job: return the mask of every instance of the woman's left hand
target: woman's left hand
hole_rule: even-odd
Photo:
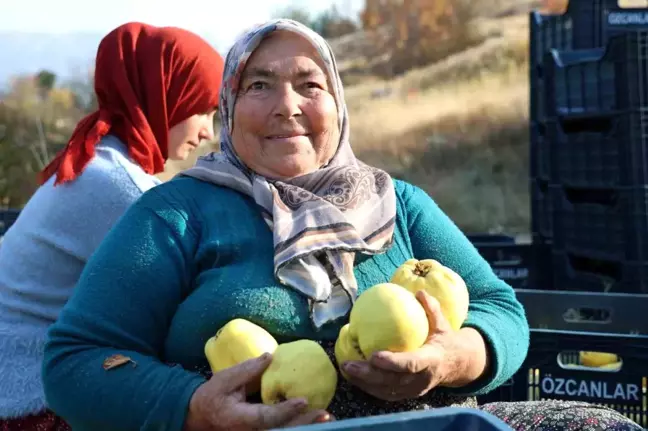
[[[426,311],[430,328],[428,338],[422,347],[412,352],[393,353],[386,351],[377,352],[367,361],[349,361],[343,365],[351,383],[368,393],[380,399],[388,401],[397,401],[416,398],[421,396],[438,386],[460,386],[466,383],[459,383],[464,377],[466,364],[471,361],[470,352],[464,347],[465,343],[459,331],[454,331],[441,311],[439,302],[433,297],[420,290],[416,296]],[[475,332],[472,328],[465,328]]]

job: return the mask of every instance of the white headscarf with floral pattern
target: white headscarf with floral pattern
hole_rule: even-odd
[[[312,322],[316,328],[347,315],[357,296],[357,284],[353,270],[355,253],[376,254],[383,253],[391,246],[396,214],[396,200],[392,179],[386,172],[367,165],[356,159],[349,142],[349,122],[342,84],[331,48],[322,37],[304,25],[292,20],[278,19],[257,26],[242,35],[229,51],[226,60],[219,107],[222,127],[220,136],[221,152],[210,154],[199,159],[195,166],[178,174],[192,177],[234,189],[249,196],[257,202],[267,224],[273,232],[275,277],[283,284],[300,292],[309,299]],[[341,135],[336,153],[328,164],[311,173],[287,180],[271,180],[259,175],[246,166],[237,155],[232,144],[231,135],[234,107],[241,77],[248,59],[266,36],[279,30],[297,33],[313,44],[326,66],[326,71],[338,109],[338,118]]]

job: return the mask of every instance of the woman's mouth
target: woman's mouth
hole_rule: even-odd
[[[266,137],[266,139],[275,143],[279,143],[296,144],[301,142],[309,136],[305,134],[280,134],[276,135],[271,135]]]

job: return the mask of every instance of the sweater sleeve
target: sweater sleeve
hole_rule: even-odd
[[[76,431],[131,430],[182,431],[189,402],[195,390],[205,379],[180,367],[165,364],[161,360],[167,329],[178,305],[188,293],[192,271],[192,259],[197,237],[187,222],[187,216],[166,203],[158,191],[152,189],[130,207],[92,256],[84,270],[74,293],[49,331],[44,355],[43,380],[48,407],[67,420]],[[132,361],[120,366],[105,370],[105,361],[114,355],[123,355]]]
[[[487,346],[490,363],[489,369],[483,377],[466,387],[447,390],[456,393],[477,395],[486,393],[496,388],[513,376],[523,363],[529,347],[529,331],[524,309],[518,301],[512,288],[505,282],[497,277],[486,260],[480,254],[470,241],[452,221],[438,206],[429,195],[419,188],[402,182],[403,192],[400,197],[404,200],[407,213],[408,228],[414,256],[418,259],[433,258],[457,272],[465,281],[469,291],[470,300],[468,317],[463,326],[475,328],[484,338]]]

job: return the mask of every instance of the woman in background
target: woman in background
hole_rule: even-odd
[[[88,259],[109,230],[126,209],[146,191],[160,183],[154,175],[163,171],[166,160],[183,160],[205,140],[213,138],[213,119],[217,106],[223,67],[222,57],[202,38],[186,30],[170,27],[158,27],[132,22],[114,29],[101,41],[97,52],[94,84],[99,109],[80,121],[66,147],[40,174],[41,184],[5,236],[0,251],[0,431],[33,430],[43,431],[69,429],[65,422],[47,409],[41,379],[41,366],[46,332],[69,297]]]

